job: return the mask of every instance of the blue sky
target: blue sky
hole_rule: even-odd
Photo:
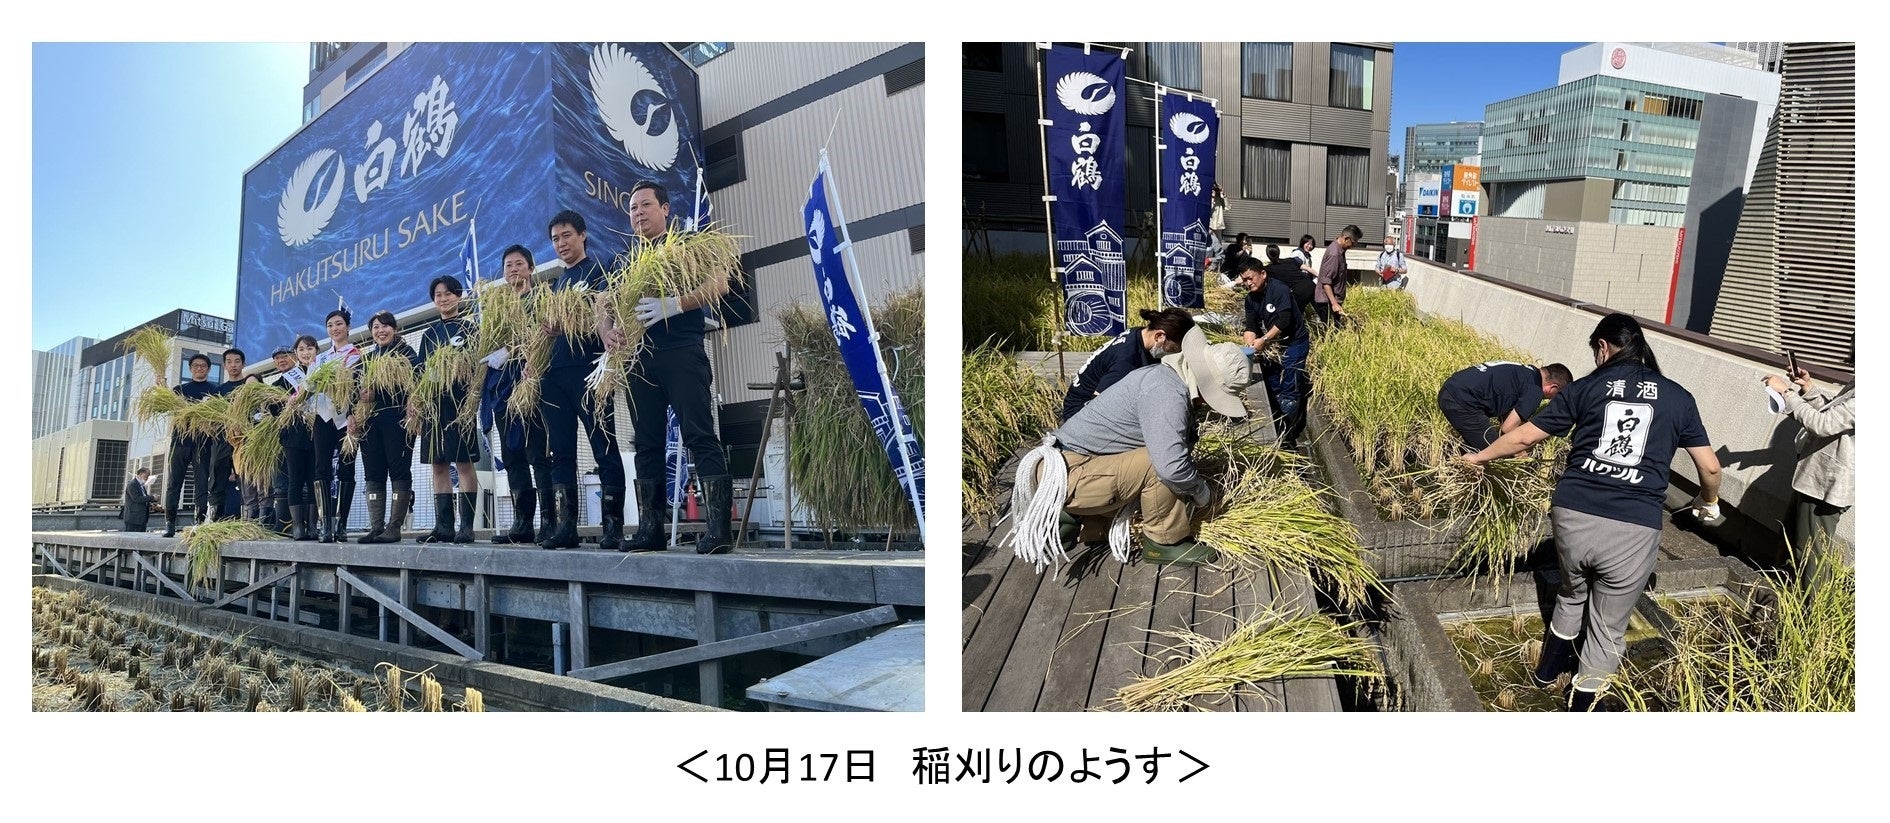
[[[242,172],[300,127],[301,90],[307,79],[308,43],[272,44],[35,44],[32,57],[32,133],[33,349],[47,349],[78,335],[106,338],[178,307],[233,318]]]
[[[1562,54],[1585,43],[1424,43],[1398,42],[1395,46],[1393,66],[1393,95],[1389,152],[1402,155],[1406,127],[1416,124],[1482,120],[1486,104],[1555,86]]]

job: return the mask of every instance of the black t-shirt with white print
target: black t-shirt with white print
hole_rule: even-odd
[[[1531,423],[1553,436],[1567,436],[1573,431],[1567,467],[1552,497],[1552,505],[1657,529],[1661,528],[1664,500],[1674,453],[1677,449],[1710,445],[1694,399],[1682,386],[1632,360],[1597,370],[1565,387]]]

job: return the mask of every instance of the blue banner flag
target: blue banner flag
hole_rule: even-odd
[[[668,503],[671,507],[681,505],[684,500],[689,477],[688,457],[681,436],[679,424],[672,406],[666,410],[665,447],[665,477]]]
[[[1160,164],[1161,222],[1161,283],[1164,305],[1188,308],[1203,308],[1202,263],[1210,243],[1211,191],[1215,178],[1215,160],[1220,118],[1211,102],[1166,89],[1158,101],[1159,140],[1162,145]]]
[[[912,502],[922,540],[924,533],[924,455],[905,409],[889,379],[867,308],[860,302],[841,255],[851,247],[837,199],[829,201],[829,172],[823,151],[822,166],[813,183],[803,214],[816,283],[824,314],[834,334],[861,403],[898,482]]]
[[[1087,53],[1080,47],[1052,46],[1044,56],[1043,93],[1045,157],[1048,177],[1055,265],[1062,275],[1068,332],[1077,335],[1120,335],[1126,328],[1126,263],[1122,234],[1127,172],[1125,134],[1124,61],[1116,51]]]

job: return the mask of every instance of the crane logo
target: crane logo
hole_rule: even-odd
[[[327,174],[321,174],[337,153],[330,149],[321,149],[308,156],[294,171],[283,194],[278,211],[278,227],[282,241],[291,248],[298,248],[311,242],[330,222],[339,204],[343,188],[343,163],[336,163]],[[319,198],[312,207],[308,204],[312,192]]]
[[[652,171],[666,171],[675,163],[681,143],[674,111],[675,104],[663,91],[652,73],[631,53],[616,44],[601,44],[592,52],[589,65],[589,78],[601,119],[610,134],[638,164]]]

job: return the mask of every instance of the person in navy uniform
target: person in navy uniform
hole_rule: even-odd
[[[472,467],[479,455],[478,432],[455,424],[460,407],[468,402],[471,385],[455,385],[448,388],[439,402],[437,419],[423,422],[421,439],[423,461],[431,466],[435,505],[436,528],[418,542],[467,544],[471,542],[478,484]],[[429,282],[429,295],[442,320],[424,330],[420,342],[418,362],[424,364],[435,351],[444,348],[465,348],[476,335],[476,325],[460,311],[465,286],[453,275],[442,275]],[[451,485],[449,465],[458,472],[457,495]]]
[[[697,553],[710,554],[731,552],[734,544],[731,528],[732,484],[721,442],[714,428],[711,366],[704,344],[706,306],[691,295],[640,298],[633,318],[647,328],[627,375],[631,408],[639,519],[638,529],[622,547],[626,552],[667,550],[667,508],[663,482],[667,416],[665,407],[674,409],[683,442],[694,461],[706,511],[706,529],[695,546]],[[641,242],[655,242],[671,230],[668,191],[656,182],[640,181],[633,185],[629,210],[633,231]],[[613,351],[624,345],[623,335],[613,327],[602,329],[604,344]],[[713,290],[717,296],[727,293],[726,274]]]
[[[297,541],[314,541],[318,537],[315,521],[316,482],[320,474],[318,465],[330,456],[319,451],[315,433],[324,427],[332,428],[325,420],[292,413],[281,427],[283,462],[281,498],[287,513],[285,520],[290,538]],[[297,336],[292,349],[292,364],[279,373],[277,384],[291,392],[289,406],[302,402],[298,396],[320,353],[319,344],[312,335]]]
[[[613,320],[600,301],[596,303],[597,338],[568,334],[568,330],[545,326],[542,332],[549,337],[564,339],[553,342],[550,364],[540,381],[540,413],[546,430],[556,525],[548,528],[540,544],[545,549],[577,548],[577,431],[582,426],[596,462],[602,494],[602,524],[601,549],[616,550],[621,546],[626,479],[616,433],[614,404],[596,417],[586,396],[586,378],[603,349],[601,337],[615,331]],[[604,268],[586,253],[586,222],[580,213],[567,209],[556,214],[547,226],[554,249],[564,265],[564,272],[549,287],[555,291],[580,288],[600,293],[608,287]]]
[[[1183,338],[1194,325],[1193,315],[1182,309],[1170,308],[1158,311],[1145,309],[1139,311],[1145,325],[1138,329],[1132,329],[1110,341],[1091,355],[1067,390],[1061,413],[1061,420],[1068,421],[1086,404],[1135,369],[1156,363],[1164,356],[1179,352]]]
[[[1520,453],[1550,436],[1572,436],[1567,466],[1554,491],[1550,516],[1561,580],[1535,678],[1545,688],[1572,670],[1575,674],[1569,705],[1572,710],[1590,711],[1621,661],[1629,618],[1655,567],[1663,520],[1665,496],[1674,450],[1685,449],[1697,469],[1700,491],[1689,506],[1704,523],[1719,520],[1720,467],[1691,394],[1663,373],[1636,319],[1617,312],[1602,318],[1588,339],[1597,369],[1555,395],[1546,409],[1464,460],[1474,465]]]
[[[234,470],[233,446],[225,437],[217,437],[211,441],[211,472],[224,479],[224,494],[216,498],[216,510],[213,519],[228,519],[239,515],[245,490],[240,488],[241,483]],[[246,367],[246,355],[240,348],[230,347],[222,356],[223,373],[224,381],[217,385],[215,395],[226,396],[232,394],[244,381],[243,373]]]
[[[403,523],[412,506],[412,461],[413,439],[403,424],[408,408],[408,394],[397,391],[371,391],[363,386],[360,398],[371,405],[365,420],[357,416],[350,419],[349,428],[358,435],[367,491],[369,531],[356,541],[363,544],[400,542]],[[398,322],[390,311],[381,311],[371,317],[369,325],[370,334],[376,345],[375,350],[364,358],[364,363],[383,357],[405,357],[418,369],[418,356],[400,335]],[[389,482],[393,485],[391,504],[387,499]]]
[[[1276,362],[1269,358],[1261,358],[1262,370],[1268,389],[1270,409],[1281,446],[1289,450],[1295,448],[1305,426],[1303,395],[1305,363],[1309,348],[1307,325],[1289,285],[1271,277],[1268,268],[1252,257],[1242,262],[1241,281],[1248,293],[1244,300],[1245,329],[1243,343],[1256,352],[1262,352],[1277,341],[1282,347],[1282,357]]]
[[[1457,371],[1441,385],[1437,399],[1439,410],[1459,435],[1469,451],[1481,450],[1531,418],[1544,400],[1551,399],[1574,379],[1570,370],[1560,362],[1540,367],[1501,361],[1488,361]]]
[[[154,498],[150,495],[147,485],[150,474],[149,468],[140,467],[135,471],[135,476],[127,481],[121,506],[121,518],[124,532],[146,532],[150,505]]]
[[[176,531],[177,513],[183,484],[187,473],[194,474],[199,512],[212,500],[219,500],[225,495],[224,480],[212,470],[212,445],[205,438],[178,436],[173,429],[167,460],[167,474],[164,492],[164,508],[166,515],[165,537],[173,537]],[[199,402],[218,393],[218,386],[207,381],[211,364],[209,356],[198,352],[187,361],[191,381],[171,389],[189,402]],[[167,381],[164,375],[157,375],[158,385],[165,385]],[[205,516],[199,513],[197,523],[205,522]]]
[[[512,498],[514,521],[509,531],[495,532],[491,542],[501,545],[522,545],[536,543],[538,539],[532,523],[534,506],[538,508],[542,525],[548,535],[555,523],[554,501],[546,450],[546,434],[543,422],[537,414],[515,418],[508,410],[512,394],[522,376],[523,362],[518,358],[509,358],[498,368],[488,363],[481,397],[480,419],[482,432],[496,423],[501,426],[500,454]],[[527,299],[535,285],[533,277],[535,263],[529,248],[515,243],[502,253],[504,279],[521,299]]]

